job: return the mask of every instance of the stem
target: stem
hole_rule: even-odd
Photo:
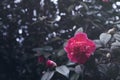
[[[83,70],[81,75],[82,77],[82,79],[80,80],[84,80],[85,69],[84,65],[81,65],[82,69]]]

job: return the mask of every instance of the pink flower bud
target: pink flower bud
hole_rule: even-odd
[[[38,57],[38,62],[40,63],[44,63],[46,59],[44,59],[46,58],[42,55]]]
[[[50,60],[47,60],[46,65],[47,67],[51,68],[57,66],[57,65],[54,61]]]

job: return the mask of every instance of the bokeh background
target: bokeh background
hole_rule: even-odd
[[[51,46],[54,50],[59,49],[60,49],[63,44],[64,44],[65,40],[73,36],[75,32],[78,28],[83,28],[84,32],[88,33],[87,34],[90,39],[95,39],[99,38],[100,33],[105,32],[109,29],[114,27],[118,29],[120,29],[120,1],[118,0],[0,0],[0,79],[3,80],[40,80],[41,76],[41,73],[38,73],[44,68],[40,68],[37,64],[37,57],[35,56],[35,52],[31,49],[36,48],[37,48],[45,46]],[[61,64],[63,63],[58,63]]]

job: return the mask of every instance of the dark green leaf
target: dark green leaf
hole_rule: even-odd
[[[95,44],[96,44],[96,48],[98,48],[102,47],[102,44],[100,40],[94,40]]]
[[[82,66],[79,65],[75,66],[75,72],[77,73],[81,73],[82,71],[81,67]]]
[[[106,33],[102,33],[99,38],[100,38],[100,41],[105,45],[108,43],[112,36],[111,35],[111,34]]]
[[[63,40],[59,37],[55,37],[53,38],[48,42],[51,43],[49,42],[53,42],[61,40]]]
[[[51,54],[48,52],[43,51],[43,49],[41,48],[34,48],[33,51],[38,52],[33,56],[37,56],[44,55],[45,58],[46,56],[46,58],[50,56]]]
[[[120,42],[118,41],[114,42],[111,44],[111,46],[120,47]]]
[[[70,71],[65,65],[61,65],[63,66],[56,67],[56,71],[61,74],[68,78],[69,77],[69,73]]]
[[[32,49],[33,51],[38,52],[44,51],[49,52],[53,50],[54,49],[50,46],[44,46],[46,47],[36,48]]]
[[[67,66],[74,66],[76,64],[70,61],[67,63]]]
[[[67,12],[71,12],[74,8],[74,5],[70,5],[67,10],[69,11]]]
[[[120,41],[120,32],[118,33],[117,33],[113,35],[116,40]]]
[[[44,49],[41,48],[33,48],[32,50],[36,52],[39,52]]]
[[[117,24],[117,27],[120,31],[120,24]]]
[[[86,3],[82,2],[79,3],[86,9],[84,10],[88,10],[89,9]]]
[[[50,46],[47,46],[43,47],[44,52],[45,51],[49,51],[48,52],[53,50],[54,49]]]
[[[75,35],[80,32],[83,32],[83,28],[81,27],[77,29],[75,33]]]
[[[87,15],[93,15],[99,12],[97,11],[89,11],[88,10]]]
[[[64,49],[62,49],[58,51],[57,55],[59,56],[63,56],[65,53]]]
[[[50,46],[44,46],[46,47],[38,48],[34,48],[33,51],[38,52],[34,55],[37,56],[44,55],[46,58],[50,56],[51,55],[51,51],[54,49]]]
[[[78,79],[80,75],[76,73],[75,73],[71,76],[70,80],[78,80]]]
[[[49,72],[47,72],[42,76],[41,80],[50,80],[53,76],[55,72],[53,71]]]
[[[112,64],[114,63],[110,64],[108,67],[108,69],[107,73],[109,77],[114,79],[118,76],[119,72],[119,66],[116,64]]]
[[[47,52],[40,52],[42,53],[37,53],[33,56],[37,56],[44,55],[44,57],[48,58],[51,54]]]
[[[99,65],[98,66],[98,70],[105,75],[107,75],[108,68],[106,64],[101,64]]]

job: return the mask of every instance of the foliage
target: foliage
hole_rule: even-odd
[[[119,73],[120,68],[119,63],[120,65],[120,49],[119,51],[120,45],[120,20],[119,16],[120,8],[119,0],[59,0],[55,2],[51,0],[1,0],[0,3],[0,65],[1,63],[0,70],[0,79],[3,80],[47,80],[55,80],[59,79],[64,80],[102,80],[120,80],[120,71]],[[67,39],[75,35],[73,34],[81,31],[87,33],[89,38],[94,40],[96,44],[97,48],[95,52],[91,57],[86,64],[80,65],[73,63],[69,61],[63,48]],[[57,67],[50,68],[46,67],[46,63],[39,64],[38,59],[41,54],[47,59],[53,60],[57,65]]]

